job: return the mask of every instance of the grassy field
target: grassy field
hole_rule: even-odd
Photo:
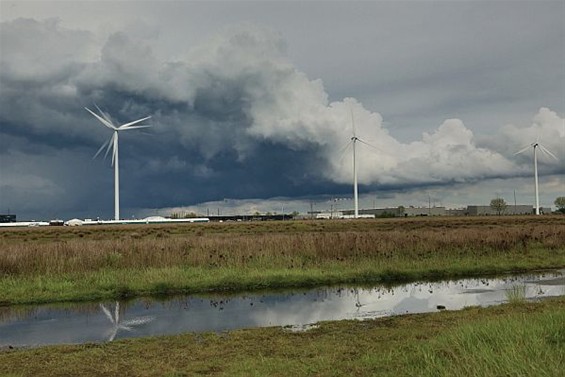
[[[187,334],[175,336],[122,340],[111,343],[45,347],[36,349],[10,350],[0,351],[0,375],[15,376],[186,376],[201,375],[224,376],[474,376],[562,376],[565,369],[565,297],[533,303],[519,302],[488,308],[471,307],[461,311],[391,317],[373,320],[326,322],[319,327],[302,333],[293,333],[280,328],[270,328],[230,331],[223,333]]]
[[[565,216],[495,217],[467,218],[416,218],[343,221],[305,221],[119,226],[61,227],[0,229],[0,305],[24,303],[95,299],[182,292],[233,291],[264,288],[300,287],[339,283],[370,283],[471,276],[565,267]]]

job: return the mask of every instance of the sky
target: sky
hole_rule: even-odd
[[[537,140],[558,158],[539,152],[540,205],[550,207],[557,196],[565,196],[565,1],[222,1],[0,1],[0,7],[0,213],[14,213],[21,219],[114,217],[114,176],[110,158],[92,157],[113,133],[84,109],[98,107],[120,125],[149,115],[151,128],[120,132],[120,194],[122,218],[196,211],[201,214],[305,211],[352,208],[352,132],[364,142],[356,144],[361,208],[439,205],[454,208],[488,203],[497,196],[512,204],[534,204],[533,149],[514,154]]]

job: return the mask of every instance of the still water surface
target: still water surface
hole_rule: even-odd
[[[293,331],[303,330],[320,321],[350,319],[366,319],[410,313],[421,313],[442,310],[457,310],[469,306],[486,306],[499,304],[507,301],[509,292],[524,292],[527,299],[565,295],[565,270],[555,272],[499,278],[464,279],[455,281],[429,282],[419,282],[389,287],[382,286],[368,287],[333,287],[304,290],[254,293],[234,296],[201,295],[177,296],[164,300],[144,298],[126,301],[110,301],[94,303],[0,307],[0,347],[13,346],[36,346],[52,344],[73,344],[89,342],[104,342],[122,338],[177,334],[188,332],[222,331],[234,329],[273,326],[284,326]]]

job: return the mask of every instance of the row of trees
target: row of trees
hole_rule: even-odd
[[[498,215],[502,214],[507,208],[508,206],[504,199],[502,198],[494,198],[496,199],[492,199],[490,203],[490,207],[495,211],[496,211]],[[565,196],[560,196],[562,197],[557,197],[554,202],[554,203],[557,208],[558,212],[565,214]]]

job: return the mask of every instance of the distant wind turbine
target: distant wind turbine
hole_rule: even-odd
[[[352,135],[351,139],[345,146],[342,150],[343,154],[347,148],[352,144],[353,169],[353,180],[354,202],[354,218],[359,218],[358,189],[358,180],[356,160],[356,146],[357,142],[359,142],[373,148],[378,150],[379,149],[361,139],[356,136],[356,130],[353,113],[353,110],[351,109]]]
[[[112,121],[111,117],[106,113],[102,111],[96,106],[97,110],[101,114],[99,115],[85,107],[85,109],[95,117],[104,125],[114,131],[110,139],[103,144],[94,156],[93,158],[97,157],[106,146],[105,157],[107,155],[112,145],[113,146],[112,159],[112,165],[114,166],[115,190],[115,220],[120,220],[119,189],[119,171],[118,148],[118,135],[119,131],[125,131],[135,129],[151,127],[148,125],[135,125],[152,117],[150,116],[117,126]]]
[[[558,160],[556,156],[539,142],[539,137],[537,141],[527,146],[519,151],[515,153],[515,155],[520,154],[526,151],[531,148],[533,148],[534,169],[535,187],[535,214],[538,215],[540,214],[539,207],[539,194],[538,179],[537,156],[537,147],[543,152],[550,156],[556,160]]]

